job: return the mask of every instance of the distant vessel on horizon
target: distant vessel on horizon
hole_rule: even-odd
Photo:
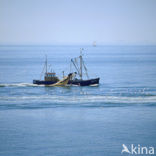
[[[96,47],[96,41],[94,41],[92,45],[94,46],[92,47]]]

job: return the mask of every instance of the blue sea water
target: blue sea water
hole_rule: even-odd
[[[131,144],[150,147],[151,146],[156,147],[156,46],[100,46],[94,47],[90,46],[1,46],[0,49],[0,156],[80,156],[117,156],[126,154],[121,154],[122,148],[122,144],[126,144],[129,148]],[[91,78],[100,77],[100,85],[95,87],[80,87],[76,86],[66,87],[51,87],[37,86],[32,84],[32,79],[40,79],[40,74],[43,68],[45,57],[45,53],[48,57],[48,61],[52,68],[61,79],[63,70],[67,75],[70,71],[70,59],[79,56],[81,47],[84,47],[83,57]]]

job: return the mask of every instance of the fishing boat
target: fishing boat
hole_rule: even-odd
[[[33,80],[33,84],[41,85],[52,86],[63,86],[67,85],[68,81],[75,75],[75,73],[71,73],[67,75],[69,76],[63,77],[62,81],[61,79],[60,81],[58,77],[57,77],[55,72],[48,72],[47,65],[47,56],[46,58],[43,70],[40,77],[40,80]],[[45,80],[41,80],[42,75],[45,70],[44,79]]]
[[[73,78],[69,80],[68,84],[74,85],[85,86],[95,86],[99,85],[99,80],[100,80],[99,76],[98,78],[91,78],[90,80],[87,69],[84,62],[82,55],[82,50],[84,49],[80,49],[80,56],[76,58],[72,58],[71,61],[71,67],[74,66],[74,67],[77,72],[76,72],[79,77],[79,78],[74,77],[76,76],[72,77]],[[87,79],[84,79],[85,75]]]

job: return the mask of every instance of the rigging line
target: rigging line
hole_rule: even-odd
[[[80,73],[78,69],[73,60],[72,58],[71,61],[75,67],[80,77]]]
[[[89,79],[88,71],[84,63],[84,61],[82,61],[85,71],[87,78]]]
[[[78,65],[77,59],[79,58],[74,58],[74,60],[73,61],[76,67],[80,74],[80,67]]]
[[[40,80],[41,80],[43,73],[45,69],[45,63],[42,71],[40,75]]]
[[[77,67],[80,72],[80,69],[78,65],[77,58],[74,58],[75,62],[75,64]]]
[[[46,67],[46,74],[47,72],[47,55],[45,55],[46,59],[45,63]]]
[[[49,71],[51,67],[52,70],[51,65],[50,63],[48,66],[48,71]]]
[[[70,74],[72,71],[72,63],[70,61]]]
[[[82,74],[83,76],[82,70],[82,66],[83,68],[82,63],[82,55],[79,56],[80,60],[80,77],[82,80]]]

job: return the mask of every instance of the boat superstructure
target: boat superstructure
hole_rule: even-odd
[[[88,73],[87,68],[85,64],[82,56],[82,52],[83,48],[81,48],[80,51],[80,56],[76,58],[72,58],[71,61],[71,66],[73,65],[76,71],[78,76],[80,77],[78,78],[76,78],[76,77],[70,80],[68,83],[69,84],[77,85],[82,86],[98,85],[99,83],[100,78],[94,78],[90,79]],[[84,75],[86,78],[88,79],[84,79]]]
[[[41,72],[40,80],[33,80],[33,84],[42,85],[51,85],[57,83],[59,80],[59,78],[57,77],[55,72],[48,72],[47,65],[48,64],[47,61],[47,55],[46,58],[42,73]],[[44,72],[44,80],[41,80],[43,74]]]

